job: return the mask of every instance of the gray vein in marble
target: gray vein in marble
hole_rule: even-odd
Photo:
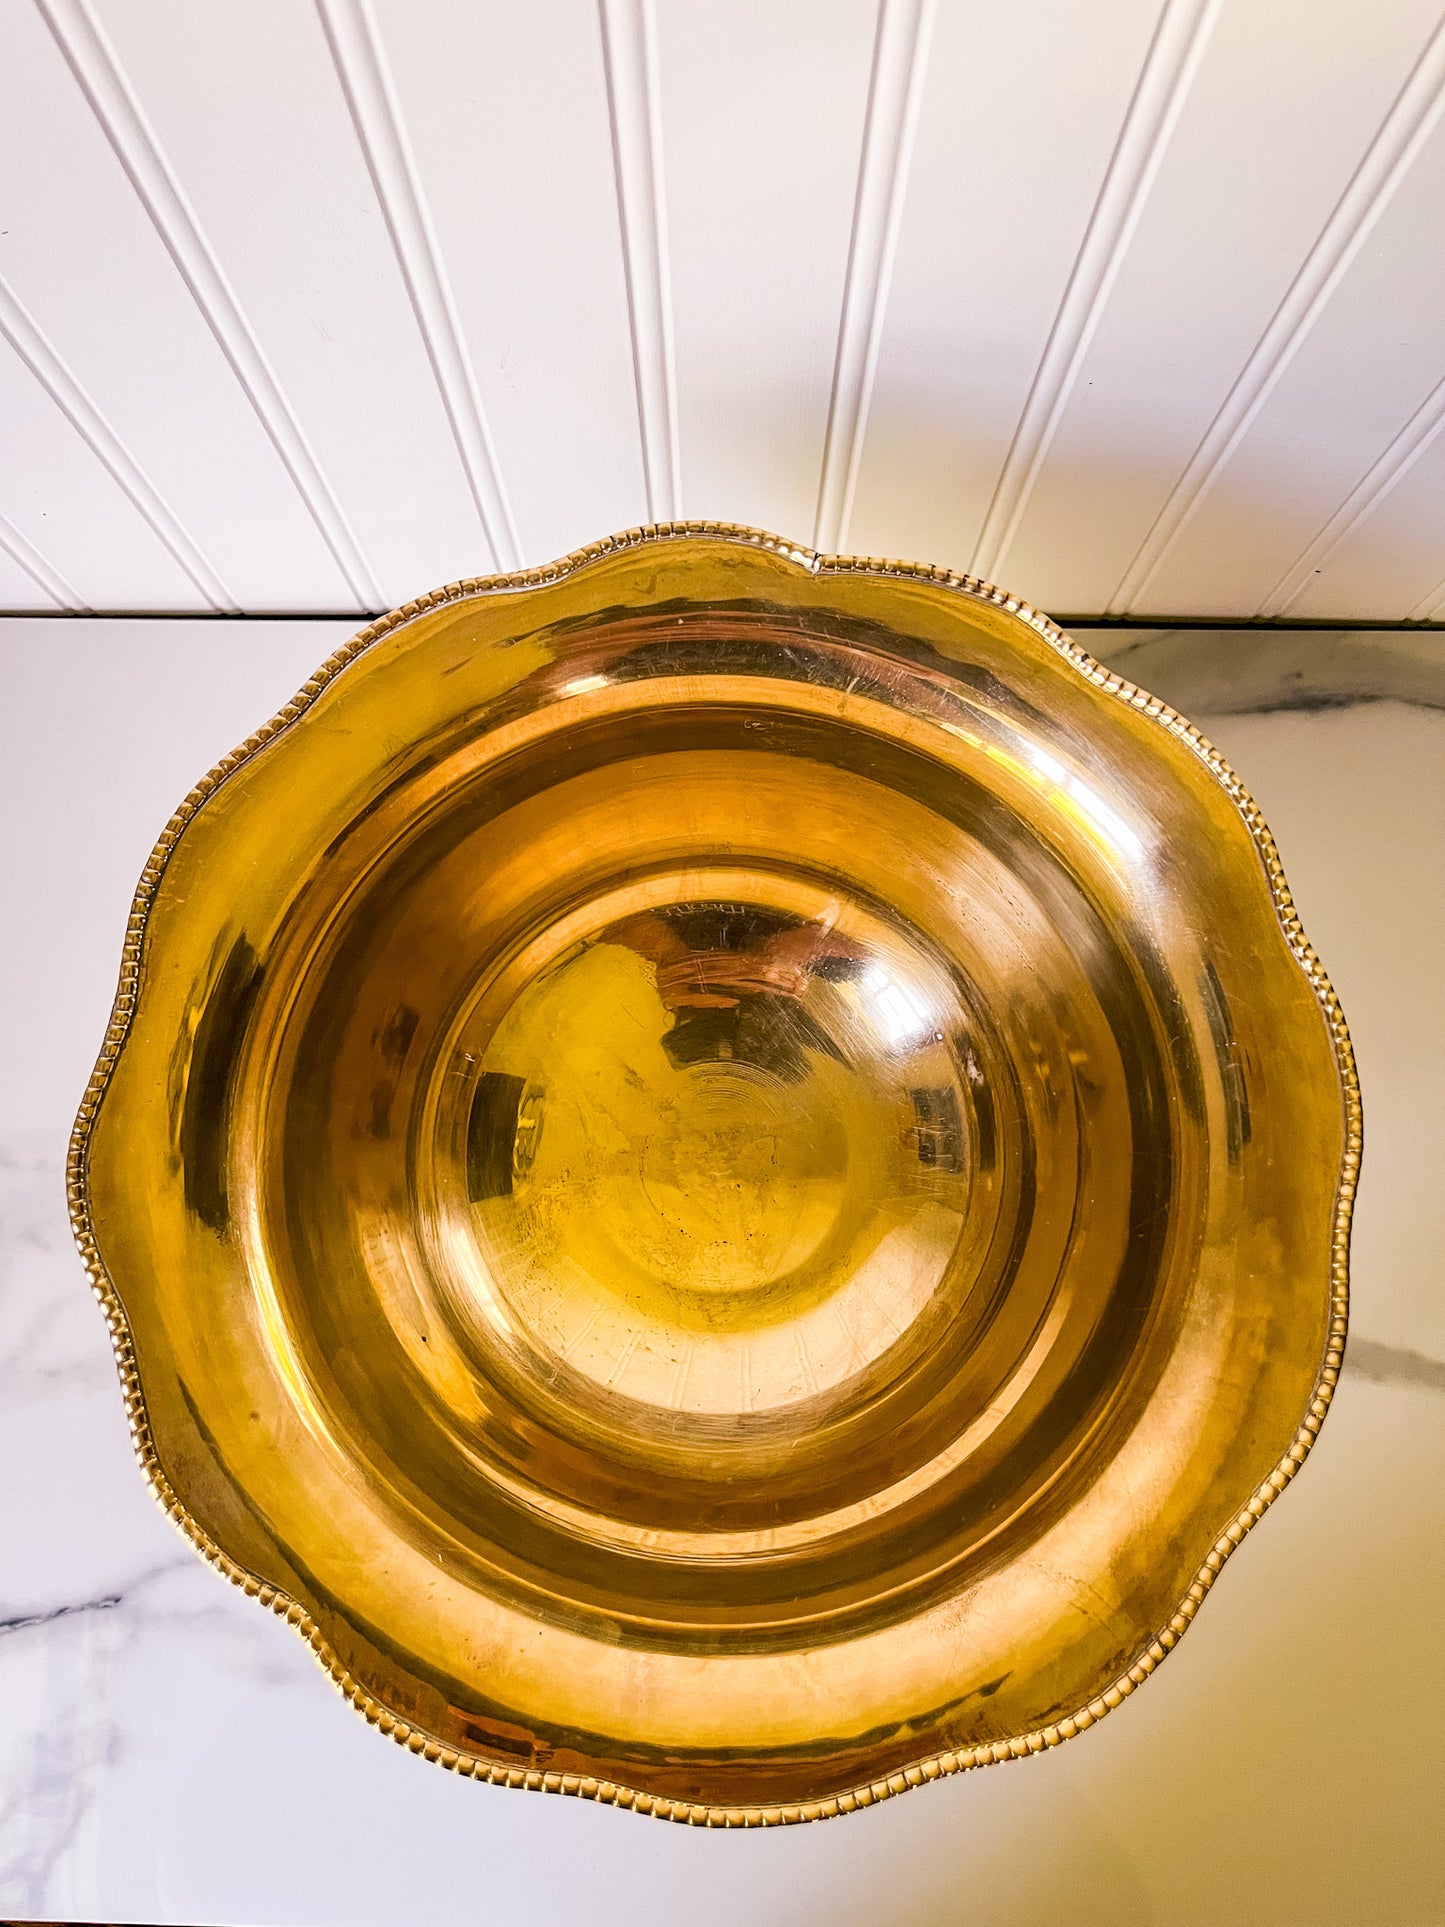
[[[0,1619],[0,1637],[51,1623],[66,1617],[114,1609],[122,1604],[123,1595],[116,1593],[84,1601],[63,1604],[46,1611],[26,1614]]]
[[[52,1152],[12,1143],[0,1146],[0,1374],[9,1406],[21,1400],[50,1399],[58,1392],[94,1394],[115,1386],[113,1351],[75,1253],[66,1207],[63,1159]]]
[[[1346,1349],[1345,1372],[1376,1383],[1398,1384],[1445,1393],[1445,1361],[1435,1359],[1408,1348],[1386,1344],[1365,1338],[1349,1338]]]
[[[158,1664],[171,1664],[177,1652],[204,1650],[209,1663],[230,1670],[253,1691],[294,1690],[298,1675],[313,1671],[314,1660],[277,1621],[260,1614],[190,1553],[178,1548],[175,1557],[150,1566],[117,1590],[0,1620],[0,1666],[0,1704],[7,1708],[0,1736],[7,1801],[0,1830],[0,1909],[6,1919],[52,1916],[70,1909],[54,1882],[85,1874],[96,1849],[87,1843],[109,1775],[123,1760],[131,1736],[125,1684]]]
[[[1432,710],[1445,710],[1445,631],[1417,631],[1108,626],[1077,623],[1068,632],[1097,658],[1188,716],[1315,712],[1392,701]]]
[[[45,1915],[59,1866],[75,1860],[94,1812],[102,1776],[118,1757],[124,1744],[113,1712],[115,1667],[127,1637],[120,1627],[92,1614],[76,1621],[74,1635],[58,1642],[53,1628],[42,1644],[43,1705],[29,1730],[22,1771],[13,1774],[0,1863],[0,1904],[20,1919]]]

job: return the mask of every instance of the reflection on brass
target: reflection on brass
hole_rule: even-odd
[[[165,1503],[208,1557],[298,1625],[366,1716],[416,1750],[479,1778],[570,1792],[707,1824],[755,1824],[845,1811],[944,1773],[1056,1744],[1118,1704],[1182,1634],[1223,1559],[1300,1465],[1323,1416],[1343,1346],[1347,1227],[1360,1146],[1357,1090],[1340,1009],[1295,919],[1267,830],[1234,777],[1193,730],[996,589],[933,571],[817,557],[752,531],[691,526],[630,533],[540,573],[451,588],[372,625],[184,802],[143,876],[112,1028],[78,1122],[70,1176],[77,1232],[110,1317],[144,1466]]]

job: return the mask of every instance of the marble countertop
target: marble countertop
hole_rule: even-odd
[[[939,1783],[843,1821],[762,1834],[696,1833],[616,1811],[463,1782],[385,1742],[343,1704],[297,1637],[202,1564],[163,1517],[133,1463],[105,1329],[68,1236],[62,1180],[66,1138],[106,1020],[133,882],[169,810],[199,774],[278,707],[346,631],[334,623],[22,620],[0,622],[0,872],[9,925],[0,956],[4,1049],[0,1099],[0,1913],[9,1918],[353,1927],[430,1917],[604,1927],[755,1922],[760,1927],[917,1927],[962,1920],[984,1927],[1207,1927],[1445,1923],[1445,1837],[1438,1709],[1445,1695],[1445,1224],[1445,647],[1440,639],[1275,637],[1190,631],[1116,632],[1093,645],[1198,719],[1254,791],[1274,829],[1304,922],[1339,991],[1356,1040],[1365,1097],[1366,1160],[1355,1231],[1353,1336],[1335,1408],[1305,1473],[1226,1570],[1189,1637],[1146,1689],[1096,1731],[1040,1758]]]

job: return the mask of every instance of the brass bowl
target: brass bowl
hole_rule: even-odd
[[[70,1179],[77,1233],[111,1320],[143,1463],[164,1502],[207,1556],[300,1628],[365,1715],[413,1749],[479,1778],[573,1792],[696,1823],[751,1824],[832,1814],[962,1768],[1052,1746],[1115,1707],[1177,1641],[1230,1550],[1297,1470],[1324,1415],[1344,1341],[1348,1221],[1361,1140],[1356,1084],[1340,1009],[1298,925],[1266,827],[1234,776],[1188,724],[1102,668],[1015,598],[936,570],[817,556],[751,531],[697,525],[630,532],[544,571],[447,588],[370,626],[182,803],[142,878],[112,1028],[77,1124]]]

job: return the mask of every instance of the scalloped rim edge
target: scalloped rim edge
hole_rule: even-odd
[[[109,1329],[136,1457],[157,1502],[198,1552],[232,1582],[298,1630],[345,1699],[373,1725],[410,1751],[466,1776],[499,1785],[579,1796],[682,1824],[730,1827],[769,1826],[836,1817],[956,1773],[1045,1751],[1090,1727],[1130,1696],[1182,1638],[1225,1562],[1303,1465],[1326,1415],[1343,1360],[1347,1324],[1349,1237],[1362,1153],[1362,1118],[1358,1076],[1346,1023],[1337,997],[1295,911],[1272,835],[1252,797],[1219,752],[1171,707],[1101,665],[1045,615],[983,579],[927,565],[877,558],[825,555],[747,526],[700,521],[655,524],[627,529],[541,567],[454,582],[375,619],[323,662],[289,703],[198,782],[174,811],[142,872],[127,924],[117,993],[100,1053],[77,1114],[67,1157],[67,1195],[72,1231]],[[171,851],[193,816],[240,766],[298,719],[327,685],[376,641],[424,612],[481,594],[546,586],[608,555],[677,538],[711,539],[777,552],[813,574],[855,573],[915,580],[962,593],[1020,617],[1092,684],[1160,723],[1193,750],[1235,803],[1258,849],[1285,939],[1322,1007],[1331,1035],[1345,1112],[1346,1139],[1337,1189],[1331,1263],[1331,1312],[1326,1350],[1304,1418],[1287,1453],[1218,1537],[1173,1616],[1110,1686],[1067,1718],[1011,1739],[935,1753],[882,1779],[813,1801],[742,1806],[683,1801],[592,1776],[515,1767],[457,1749],[392,1714],[342,1664],[303,1604],[234,1562],[191,1516],[160,1464],[141,1387],[129,1320],[99,1251],[91,1223],[87,1183],[90,1133],[134,1014],[149,910]]]

